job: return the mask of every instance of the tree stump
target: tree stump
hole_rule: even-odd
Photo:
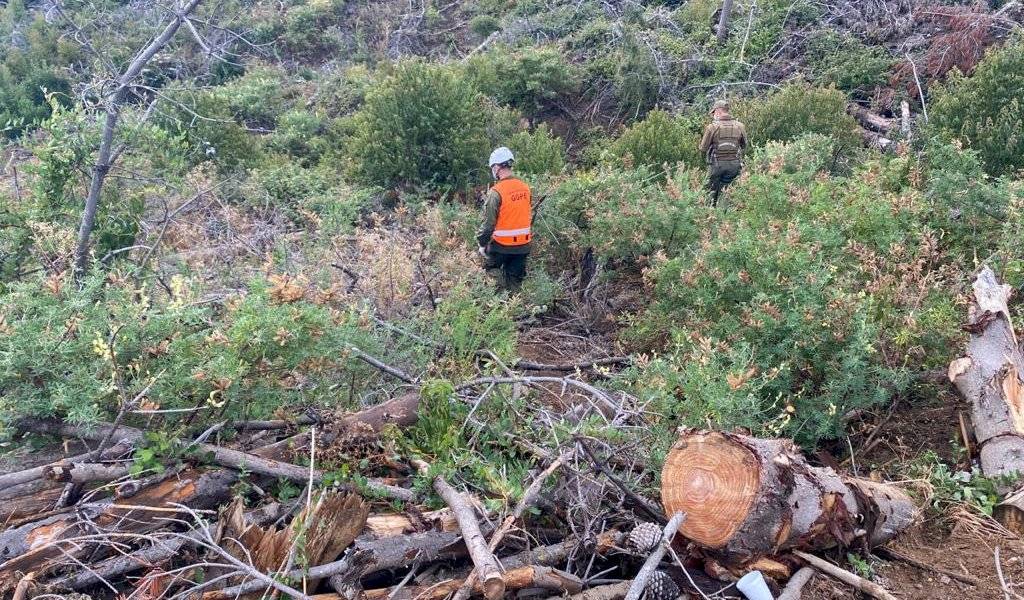
[[[817,549],[858,544],[870,546],[883,544],[915,522],[918,512],[911,500],[898,488],[865,480],[840,477],[833,469],[809,466],[796,445],[787,440],[763,439],[731,433],[691,430],[684,431],[668,456],[662,472],[662,500],[667,514],[683,511],[689,516],[680,529],[681,534],[730,565],[746,564],[763,557],[794,549]]]
[[[985,265],[977,275],[973,284],[973,299],[965,329],[971,333],[966,356],[952,361],[948,371],[949,379],[972,405],[972,421],[979,450],[979,459],[983,473],[989,477],[1004,477],[1024,474],[1024,357],[1014,330],[1007,305],[1011,292],[1010,286],[1000,284],[989,267]],[[1000,521],[1017,533],[1024,533],[1024,502],[1019,493],[1010,497],[994,512]],[[1012,486],[1002,485],[1000,491],[1006,493],[1014,491]]]

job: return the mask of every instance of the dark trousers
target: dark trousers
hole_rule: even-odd
[[[708,189],[712,206],[717,206],[718,204],[721,191],[739,176],[743,164],[738,160],[730,160],[728,161],[719,161],[711,163],[709,167]]]
[[[488,270],[499,269],[500,276],[499,281],[503,288],[511,291],[515,291],[519,290],[526,274],[526,265],[528,254],[508,254],[490,251],[488,253],[484,268]]]

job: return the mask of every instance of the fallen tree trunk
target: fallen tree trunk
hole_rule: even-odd
[[[215,464],[238,470],[243,470],[270,477],[306,482],[311,476],[309,468],[284,462],[255,453],[249,453],[210,444],[203,443],[194,445],[198,452],[210,455]],[[139,441],[145,433],[140,430],[125,426],[119,426],[115,429],[112,425],[104,423],[89,427],[77,425],[52,419],[26,419],[19,422],[19,428],[39,433],[47,433],[69,437],[79,437],[84,439],[101,440],[110,435],[118,435],[132,441]],[[367,480],[366,486],[375,492],[403,501],[415,501],[415,494],[410,490]],[[52,478],[60,477],[65,467],[63,465],[44,472],[52,473]],[[323,473],[314,470],[312,474],[315,479],[322,479]]]
[[[508,583],[502,576],[500,568],[482,533],[474,510],[466,501],[465,496],[454,489],[440,476],[435,476],[433,484],[435,490],[447,504],[451,507],[457,521],[465,543],[475,566],[480,588],[488,600],[497,600],[503,596]]]
[[[37,571],[40,575],[58,562],[52,560],[67,556],[75,556],[109,541],[91,537],[89,542],[75,541],[76,537],[109,534],[116,538],[117,534],[132,533],[146,533],[167,525],[167,518],[182,517],[180,505],[196,508],[210,508],[228,499],[231,485],[237,480],[236,474],[226,471],[210,471],[188,470],[176,478],[144,490],[132,498],[87,506],[0,532],[0,586],[0,590],[9,590],[21,572]]]
[[[28,483],[43,478],[44,474],[48,469],[75,464],[92,459],[92,452],[69,457],[53,463],[7,474],[0,476],[0,490]],[[106,449],[102,452],[99,460],[110,460],[121,457],[131,451],[132,445],[128,440],[122,440],[117,444]]]
[[[54,465],[46,467],[43,474],[44,478],[56,482],[67,482],[80,484],[96,482],[107,482],[126,476],[130,470],[127,464],[110,465],[98,463],[76,463],[74,464]]]
[[[318,443],[330,444],[336,435],[346,428],[358,428],[361,432],[380,433],[389,425],[405,427],[415,424],[418,419],[420,396],[418,392],[412,392],[364,410],[340,417],[340,428],[327,428],[322,434],[318,431]],[[256,455],[267,458],[281,458],[292,452],[308,448],[310,437],[309,432],[303,432],[254,451]]]
[[[872,546],[885,543],[914,522],[918,512],[911,500],[897,488],[860,479],[842,478],[831,469],[809,466],[795,445],[786,440],[766,440],[738,434],[690,430],[682,434],[667,458],[662,473],[662,499],[667,514],[686,512],[689,516],[680,529],[681,533],[727,565],[741,565],[791,549],[818,549],[857,543]]]
[[[8,525],[23,519],[43,514],[52,508],[63,493],[63,484],[59,484],[45,480],[39,480],[10,488],[4,491],[14,494],[20,491],[25,493],[21,495],[15,495],[0,500],[0,521]]]
[[[1007,304],[1011,291],[1010,286],[999,284],[992,270],[986,265],[977,275],[973,284],[974,299],[969,310],[968,324],[964,327],[971,333],[966,356],[950,362],[948,373],[949,379],[972,405],[972,418],[982,471],[989,478],[1024,474],[1024,367],[1024,357],[1014,331]],[[1017,502],[1012,497],[995,512],[1004,524],[1014,526],[1019,533],[1024,514],[1019,494]],[[1003,486],[1002,493],[1013,491]]]
[[[868,130],[884,134],[889,132],[893,128],[894,120],[874,113],[856,103],[849,103],[847,106],[847,112],[863,127]]]

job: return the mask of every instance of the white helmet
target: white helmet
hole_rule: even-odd
[[[505,147],[499,147],[492,152],[489,159],[489,167],[493,167],[493,166],[507,163],[514,160],[513,154],[509,148]]]

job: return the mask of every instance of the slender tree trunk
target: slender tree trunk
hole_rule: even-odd
[[[201,0],[189,0],[186,4],[176,7],[174,14],[159,35],[154,38],[136,57],[126,70],[115,80],[116,87],[109,97],[101,143],[92,172],[92,177],[82,216],[74,259],[74,270],[76,278],[80,278],[84,272],[88,261],[90,240],[94,226],[104,182],[117,156],[113,149],[113,141],[122,105],[133,81],[152,58],[165,47]]]
[[[723,0],[723,3],[718,25],[717,34],[717,40],[719,44],[724,43],[727,37],[731,16],[733,4],[733,0]]]

